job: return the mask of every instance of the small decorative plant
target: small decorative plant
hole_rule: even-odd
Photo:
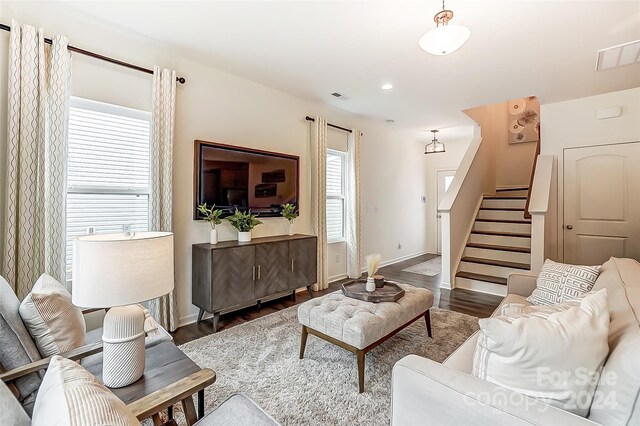
[[[222,210],[216,209],[214,204],[209,208],[207,207],[207,203],[203,203],[205,204],[198,205],[197,209],[200,214],[201,218],[208,222],[213,230],[215,229],[217,224],[218,226],[222,221],[220,217],[222,213]]]
[[[257,219],[257,214],[253,214],[250,210],[246,212],[240,212],[237,208],[234,214],[228,217],[227,219],[231,224],[235,228],[240,232],[249,232],[256,226],[263,223]]]
[[[299,212],[296,208],[296,206],[289,203],[286,204],[282,206],[281,215],[291,223],[299,216]]]

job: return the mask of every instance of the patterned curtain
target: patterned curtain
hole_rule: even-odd
[[[318,246],[317,249],[317,282],[312,288],[316,291],[328,288],[328,276],[326,222],[326,169],[327,147],[327,124],[326,119],[317,116],[311,124],[311,157],[312,201],[311,205],[312,221],[312,227],[317,237]]]
[[[26,296],[39,276],[44,272],[65,283],[65,222],[67,126],[71,72],[71,58],[67,48],[67,38],[55,36],[51,47],[45,47],[43,30],[20,24],[14,20],[11,25],[9,48],[8,83],[7,182],[5,216],[5,236],[2,261],[2,275],[11,283],[20,300]]]
[[[353,129],[348,138],[348,157],[346,198],[346,249],[347,273],[349,278],[358,278],[362,275],[361,268],[361,233],[360,214],[361,210],[360,195],[360,155],[361,133],[359,129]]]
[[[150,149],[150,223],[150,230],[157,231],[172,231],[172,171],[176,92],[176,72],[165,69],[161,70],[157,65],[154,69],[152,103],[153,108],[152,117]],[[178,325],[178,319],[176,293],[175,287],[172,292],[158,299],[153,300],[148,303],[148,308],[154,318],[164,327],[170,331],[175,331]]]

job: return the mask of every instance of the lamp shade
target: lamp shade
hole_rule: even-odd
[[[434,55],[445,55],[453,52],[463,46],[469,38],[471,33],[469,29],[463,26],[455,25],[442,25],[426,33],[419,41],[420,47],[427,52]]]
[[[83,236],[74,240],[73,253],[72,300],[74,305],[87,308],[103,308],[127,305],[154,299],[170,292],[174,286],[173,234],[169,232],[138,232],[140,233],[99,234]]]

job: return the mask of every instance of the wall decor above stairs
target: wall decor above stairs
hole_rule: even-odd
[[[531,220],[523,218],[528,188],[524,187],[497,189],[495,194],[485,195],[479,209],[456,274],[456,287],[475,290],[502,295],[506,295],[506,288],[507,278],[510,273],[527,271],[531,270]]]

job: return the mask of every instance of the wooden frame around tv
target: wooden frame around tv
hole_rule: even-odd
[[[261,154],[296,160],[296,206],[299,211],[300,207],[300,157],[295,155],[288,154],[233,145],[201,140],[194,140],[194,160],[193,183],[193,220],[203,220],[198,217],[197,206],[200,187],[200,182],[199,178],[200,172],[200,155],[202,146],[214,147],[249,153],[256,154]],[[273,216],[264,216],[267,217],[275,217]]]

